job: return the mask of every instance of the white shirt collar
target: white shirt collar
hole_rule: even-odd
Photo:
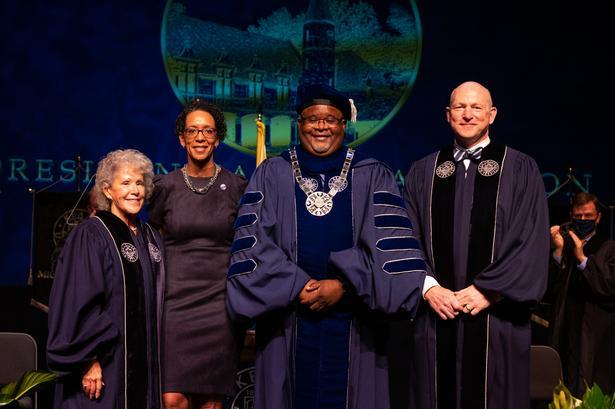
[[[485,148],[490,142],[490,138],[488,137],[483,140],[467,148],[464,148],[459,145],[455,139],[454,143],[454,147],[461,150],[471,149],[475,149],[480,147]]]

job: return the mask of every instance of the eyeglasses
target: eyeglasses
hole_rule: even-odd
[[[184,129],[183,134],[189,139],[195,139],[199,133],[202,133],[205,138],[208,142],[215,142],[217,135],[217,130],[214,128],[209,128],[199,129],[192,127]]]
[[[309,126],[315,126],[322,121],[329,127],[333,127],[338,126],[346,120],[343,118],[337,118],[330,116],[323,118],[318,118],[314,116],[306,117],[300,116],[300,120],[304,123]]]

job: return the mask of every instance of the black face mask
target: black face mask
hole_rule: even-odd
[[[584,238],[591,233],[596,229],[596,220],[592,219],[577,219],[573,218],[571,222],[572,225],[572,229],[579,238]]]

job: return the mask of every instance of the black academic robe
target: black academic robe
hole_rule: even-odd
[[[123,222],[108,212],[99,212],[100,215],[85,220],[72,230],[59,257],[50,297],[48,324],[49,330],[47,349],[48,365],[51,370],[62,375],[55,389],[55,408],[70,409],[100,408],[105,409],[159,409],[160,405],[157,322],[160,317],[160,306],[164,277],[162,258],[163,247],[159,234],[144,223],[139,226],[139,238],[132,237]],[[100,399],[90,400],[82,390],[81,380],[85,369],[95,358],[102,366],[104,387]],[[123,229],[118,248],[111,232]],[[132,405],[128,404],[128,397],[132,397]]]
[[[591,387],[596,382],[604,392],[611,394],[615,391],[615,353],[613,349],[615,342],[615,241],[596,234],[584,245],[584,253],[589,258],[583,271],[579,269],[571,246],[566,246],[560,263],[551,257],[549,274],[550,282],[549,292],[554,296],[553,345],[561,355],[564,376],[564,382],[575,396],[581,397],[585,391],[585,382]]]
[[[420,237],[435,278],[443,285],[454,291],[473,284],[480,290],[496,292],[502,298],[474,318],[462,313],[453,321],[441,321],[424,302],[415,321],[414,358],[411,371],[411,406],[423,409],[446,408],[464,408],[516,409],[529,407],[530,308],[542,298],[547,284],[549,239],[548,230],[548,214],[545,191],[541,175],[533,159],[518,151],[493,142],[484,149],[481,164],[471,162],[466,173],[463,163],[454,164],[451,146],[415,162],[405,180],[405,198],[412,223]],[[447,336],[437,337],[443,327]],[[434,195],[435,185],[441,190]]]

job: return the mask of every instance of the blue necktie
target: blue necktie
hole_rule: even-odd
[[[473,161],[477,161],[480,160],[483,148],[484,147],[480,147],[473,149],[461,149],[455,146],[454,155],[455,162],[459,162],[465,159],[469,159]]]

